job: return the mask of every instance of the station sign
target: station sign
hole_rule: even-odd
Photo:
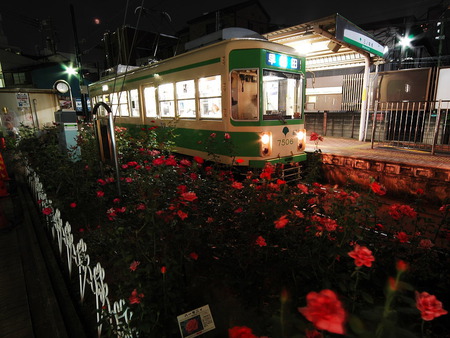
[[[342,41],[357,47],[368,52],[379,56],[383,58],[386,51],[386,47],[378,43],[371,35],[338,14],[336,17],[336,38]]]
[[[300,70],[301,68],[301,59],[297,58],[283,54],[276,53],[267,51],[266,54],[266,64],[270,66],[286,69],[291,70]]]

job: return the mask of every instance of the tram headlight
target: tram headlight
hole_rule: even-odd
[[[265,132],[260,135],[261,153],[262,156],[269,156],[271,153],[272,141],[272,137],[271,133],[267,132]]]
[[[306,145],[306,130],[304,129],[300,130],[299,129],[296,133],[296,136],[298,141],[297,146],[298,150],[304,150]]]

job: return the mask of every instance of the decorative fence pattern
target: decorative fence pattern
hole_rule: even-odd
[[[64,224],[59,210],[52,207],[52,201],[48,198],[43,186],[34,170],[25,164],[25,173],[34,198],[37,200],[42,212],[45,216],[46,228],[51,234],[58,247],[61,258],[66,260],[69,275],[71,278],[74,265],[78,270],[80,302],[83,303],[86,296],[86,291],[89,287],[95,299],[97,330],[98,337],[102,335],[103,321],[108,320],[117,337],[134,337],[138,335],[130,326],[129,324],[133,314],[126,305],[126,303],[124,299],[111,303],[108,295],[109,291],[107,283],[105,281],[105,271],[101,264],[97,263],[92,267],[89,255],[87,252],[87,244],[81,239],[75,245],[71,225],[67,222]]]

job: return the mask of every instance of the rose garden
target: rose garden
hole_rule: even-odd
[[[320,149],[310,155],[301,182],[289,183],[277,178],[276,168],[270,165],[259,171],[241,168],[239,158],[234,158],[234,166],[222,166],[214,163],[214,149],[221,142],[233,150],[233,139],[227,134],[211,134],[206,140],[199,140],[210,154],[209,158],[186,158],[173,154],[172,143],[176,130],[169,128],[143,128],[131,133],[125,128],[116,128],[117,147],[119,156],[119,173],[110,165],[100,162],[95,138],[89,126],[84,126],[79,138],[77,151],[67,154],[60,150],[55,129],[50,128],[38,133],[21,131],[22,137],[14,149],[18,165],[26,160],[39,176],[52,202],[39,201],[43,219],[59,209],[63,218],[71,224],[75,237],[87,243],[91,261],[99,261],[105,268],[110,297],[125,300],[125,310],[133,314],[128,326],[113,326],[106,314],[101,314],[104,336],[181,337],[177,316],[208,304],[216,327],[206,337],[414,337],[448,337],[449,275],[450,201],[434,207],[433,218],[421,212],[424,205],[420,190],[406,202],[386,205],[382,199],[390,194],[377,181],[369,181],[365,187],[330,187],[320,178]],[[193,318],[182,328],[187,335],[197,333],[200,324]],[[87,304],[81,304],[86,318],[96,317]],[[313,140],[320,141],[319,135],[312,133]],[[97,323],[91,322],[94,331]]]

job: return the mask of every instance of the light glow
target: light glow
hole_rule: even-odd
[[[399,44],[400,44],[402,48],[409,47],[411,46],[411,42],[413,39],[409,36],[404,36],[399,39]]]
[[[296,136],[299,141],[302,141],[304,139],[305,135],[304,131],[303,130],[299,130],[298,132],[297,130]]]
[[[262,144],[264,144],[265,145],[270,143],[270,136],[268,134],[264,134],[261,136],[261,140]]]
[[[63,68],[64,66],[65,71],[69,76],[73,75],[77,75],[78,73],[78,69],[73,67],[72,65],[66,66],[64,64]]]

